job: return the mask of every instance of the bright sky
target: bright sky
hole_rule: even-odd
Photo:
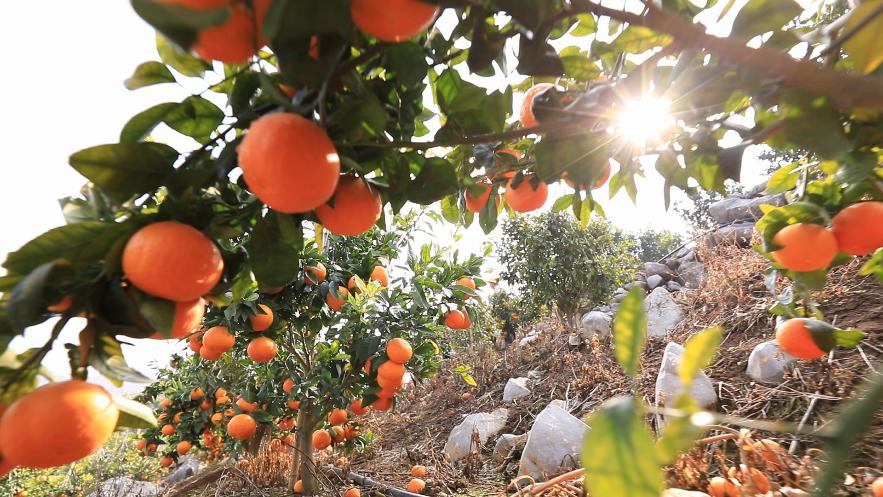
[[[140,62],[156,59],[153,30],[136,16],[127,1],[99,2],[52,2],[51,14],[43,2],[12,2],[5,6],[4,16],[0,16],[0,57],[8,63],[0,88],[0,107],[4,112],[0,130],[4,145],[5,181],[0,182],[0,225],[4,229],[0,242],[0,255],[14,250],[37,235],[64,222],[56,200],[76,193],[85,180],[66,164],[69,154],[90,146],[118,141],[118,133],[130,116],[162,101],[180,101],[190,93],[177,85],[159,85],[130,93],[122,84]],[[663,207],[661,180],[652,170],[646,179],[638,178],[640,197],[636,206],[622,193],[610,201],[601,189],[596,197],[617,226],[633,231],[648,227],[686,231],[682,221]],[[129,364],[149,374],[157,363],[166,364],[171,351],[183,349],[183,345],[142,339],[133,347],[124,347]],[[49,368],[61,376],[67,376],[67,359],[62,344],[74,341],[83,321],[76,319],[70,323],[48,359]],[[48,335],[52,322],[32,328],[12,343],[17,351],[41,345]],[[463,235],[461,252],[479,252],[486,238],[476,223]],[[756,183],[759,165],[749,160],[743,180],[750,185]],[[181,149],[191,146],[192,142],[164,133],[157,137]],[[549,207],[566,186],[551,185]],[[435,241],[446,244],[452,234],[439,233]],[[483,86],[500,86],[504,81],[483,80]],[[107,385],[100,375],[92,374],[89,379]],[[189,91],[203,90],[197,83]]]

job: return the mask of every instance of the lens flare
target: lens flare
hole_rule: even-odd
[[[617,117],[616,128],[620,135],[634,143],[643,145],[653,141],[659,141],[664,131],[674,124],[674,120],[668,112],[670,102],[656,98],[647,98],[626,103]]]

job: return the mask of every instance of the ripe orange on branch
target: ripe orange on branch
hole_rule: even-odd
[[[346,297],[350,294],[346,287],[340,286],[338,288],[338,296],[336,297],[329,291],[326,297],[326,302],[330,309],[337,312],[341,310],[343,306],[346,302]]]
[[[528,89],[524,96],[521,107],[520,121],[523,127],[530,128],[537,126],[539,124],[535,115],[534,102],[537,97],[546,91],[554,87],[554,85],[550,83],[539,83]]]
[[[535,176],[532,174],[524,174],[522,180],[517,186],[513,186],[515,178],[510,179],[506,186],[504,196],[507,202],[515,211],[524,213],[538,209],[544,205],[548,196],[548,188],[546,184],[538,180],[536,187],[533,184]]]
[[[363,179],[350,175],[341,176],[333,196],[333,207],[323,202],[315,208],[315,213],[319,220],[330,232],[340,235],[353,236],[361,234],[371,229],[379,218],[382,211],[382,204],[379,190],[368,185]]]
[[[179,455],[183,455],[187,454],[192,447],[191,443],[187,441],[182,441],[177,444],[176,449]]]
[[[392,42],[399,42],[420,34],[430,25],[438,11],[437,6],[414,0],[388,0],[381,2],[374,0],[351,0],[351,16],[354,23],[360,30],[383,41]]]
[[[259,337],[250,342],[247,348],[247,353],[249,357],[256,362],[260,363],[264,363],[268,362],[274,358],[278,350],[277,344],[271,339],[264,337]]]
[[[169,436],[175,433],[175,427],[171,424],[165,424],[161,429],[161,433],[164,435]]]
[[[220,251],[213,241],[191,226],[173,221],[165,221],[151,224],[141,229],[130,238],[122,253],[122,268],[125,275],[134,286],[147,293],[162,298],[178,302],[190,302],[201,297],[212,289],[220,279],[224,266]]]
[[[176,302],[174,318],[169,339],[183,339],[199,327],[202,322],[204,315],[206,306],[204,298],[199,298],[189,302]],[[156,339],[167,339],[161,333],[157,332],[149,338]]]
[[[367,414],[369,408],[363,407],[361,399],[355,399],[350,405],[350,409],[354,414],[359,416]]]
[[[202,339],[203,346],[215,351],[222,353],[226,352],[232,348],[235,343],[235,338],[225,326],[215,326],[205,332]]]
[[[413,355],[412,347],[407,340],[400,338],[394,338],[387,343],[386,350],[387,355],[391,361],[401,364],[405,364],[410,360]]]
[[[259,332],[267,330],[272,324],[274,319],[274,315],[272,309],[268,306],[264,304],[258,304],[260,311],[249,318],[250,323],[255,332]]]
[[[801,318],[795,318],[785,322],[776,330],[776,336],[778,344],[784,352],[792,356],[803,359],[814,359],[822,357],[826,355],[827,351],[820,347],[813,335],[808,326],[812,326],[816,323],[822,324],[816,320]],[[832,347],[826,347],[828,350]]]
[[[848,254],[856,256],[861,256],[870,254],[883,246],[883,201],[868,201],[854,204],[844,209],[832,218],[832,231],[837,241],[839,250]]]
[[[465,204],[468,211],[475,213],[479,213],[485,206],[491,194],[494,189],[491,183],[486,181],[482,181],[476,184],[481,188],[481,192],[478,196],[474,196],[471,188],[467,188],[465,191]],[[495,194],[495,201],[499,203],[499,196]]]
[[[610,162],[608,160],[601,174],[592,186],[591,189],[600,189],[607,181],[611,174],[612,170]],[[572,188],[579,188],[580,190],[584,190],[588,189],[586,184],[575,185],[575,183],[569,179],[566,170],[562,175],[562,179],[564,179],[565,183]]]
[[[210,347],[200,346],[198,353],[202,359],[209,361],[213,361],[219,359],[223,355],[224,351],[217,350]]]
[[[348,417],[346,410],[337,408],[332,410],[328,417],[328,421],[332,426],[341,425],[347,421]]]
[[[313,446],[316,450],[322,450],[330,446],[332,441],[331,435],[325,430],[315,430],[312,436],[312,440]]]
[[[312,122],[300,116],[288,113],[275,113],[264,116],[253,122],[238,149],[239,164],[248,187],[261,201],[275,210],[286,213],[299,213],[311,211],[323,204],[333,195],[338,184],[340,163],[336,149],[325,131]]]
[[[230,15],[223,24],[202,29],[198,34],[197,40],[193,47],[194,52],[205,60],[215,60],[230,64],[238,64],[247,62],[265,42],[260,35],[259,30],[263,23],[263,17],[255,15],[243,3],[233,3],[231,7]],[[255,4],[263,2],[268,4],[270,0],[256,0]]]
[[[382,377],[389,380],[397,380],[402,378],[406,372],[406,369],[404,365],[391,361],[387,361],[379,366],[377,372],[378,377]]]
[[[239,414],[230,419],[227,425],[227,433],[236,440],[246,440],[252,437],[256,431],[257,426],[255,420],[247,414]]]
[[[779,231],[771,240],[782,248],[771,252],[772,258],[783,267],[790,270],[801,272],[809,272],[827,268],[836,256],[838,252],[837,240],[832,232],[826,228],[815,224],[803,223],[797,223],[786,227]]]
[[[467,329],[470,325],[468,315],[463,311],[455,309],[446,313],[444,320],[446,326],[452,329]]]
[[[368,280],[377,282],[380,286],[385,288],[389,286],[389,279],[388,274],[386,268],[380,265],[376,265],[373,269]]]
[[[327,274],[327,269],[321,262],[317,262],[315,266],[306,266],[305,268],[305,278],[304,276],[305,283],[314,286],[326,280]]]

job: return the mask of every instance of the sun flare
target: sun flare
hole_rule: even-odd
[[[665,100],[651,97],[625,103],[624,107],[617,117],[617,129],[620,135],[632,142],[643,145],[649,142],[659,140],[664,131],[672,125],[674,120],[668,111],[671,103]]]

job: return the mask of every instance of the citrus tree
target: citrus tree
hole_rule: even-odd
[[[807,325],[790,328],[823,350],[855,344],[858,334],[825,325],[809,292],[823,284],[828,268],[852,258],[869,256],[862,272],[883,279],[881,131],[883,103],[880,0],[868,0],[832,21],[807,27],[804,10],[792,0],[752,0],[733,13],[734,2],[665,0],[622,10],[589,0],[327,0],[131,0],[136,12],[158,30],[158,60],[141,63],[125,83],[131,89],[203,78],[205,91],[145,109],[123,125],[119,141],[74,152],[69,163],[90,181],[79,194],[61,201],[68,224],[42,234],[5,259],[0,320],[0,350],[29,327],[57,318],[44,346],[19,354],[2,355],[2,403],[10,405],[0,422],[0,447],[4,473],[12,465],[54,465],[81,457],[99,445],[119,421],[132,425],[140,408],[112,400],[103,390],[83,382],[89,365],[115,380],[144,379],[126,367],[119,341],[132,338],[185,336],[201,321],[205,299],[235,310],[222,317],[209,311],[210,324],[242,324],[248,287],[288,288],[300,278],[305,255],[304,230],[315,224],[344,237],[362,233],[409,203],[427,205],[438,202],[446,220],[493,230],[499,214],[533,211],[546,203],[550,184],[563,180],[573,188],[553,202],[556,210],[570,209],[583,223],[602,211],[591,195],[594,188],[638,196],[636,178],[652,167],[664,178],[666,208],[671,187],[722,191],[725,180],[738,178],[745,148],[758,143],[808,154],[773,175],[770,192],[793,189],[791,205],[768,209],[758,226],[772,264],[771,283],[783,276],[793,283],[774,310]],[[72,381],[33,390],[42,360],[65,325],[81,314],[88,322],[70,349]],[[22,429],[51,408],[82,428],[83,437],[67,438],[51,431]],[[178,149],[151,138],[160,124],[196,141],[196,146]],[[701,22],[712,23],[729,13],[735,19],[728,37],[709,35]],[[504,79],[492,92],[477,84],[486,75]],[[56,447],[58,439],[71,441],[61,450],[28,452],[27,447]],[[202,343],[230,343],[226,334],[206,334]],[[468,318],[450,313],[448,325],[464,326]],[[523,92],[520,108],[512,115],[513,94]],[[739,144],[725,146],[724,135],[737,136]]]

